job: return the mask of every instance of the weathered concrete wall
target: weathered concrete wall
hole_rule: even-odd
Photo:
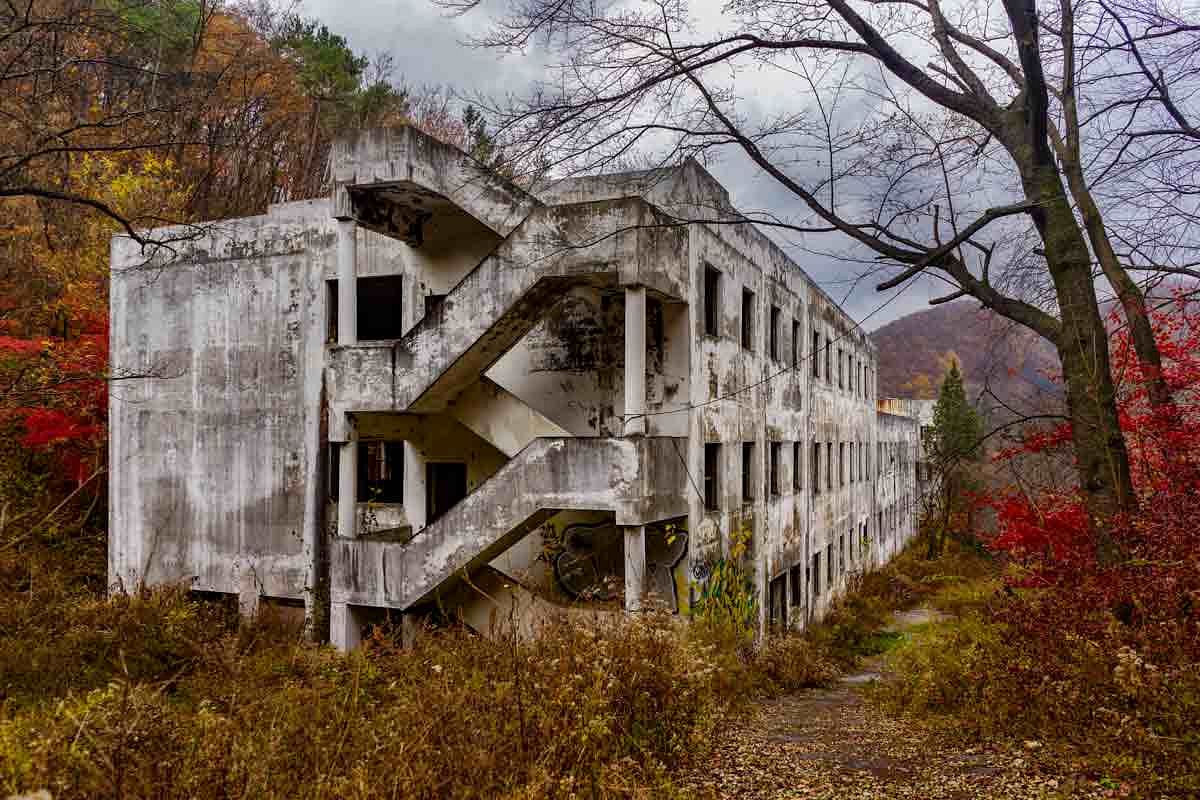
[[[113,373],[156,376],[116,382],[110,400],[110,579],[128,589],[142,582],[190,581],[195,589],[301,599],[312,582],[313,551],[320,533],[320,415],[326,293],[322,279],[332,258],[333,230],[325,202],[283,205],[264,216],[218,224],[207,237],[185,244],[174,263],[145,265],[133,242],[118,236],[112,245],[111,340]],[[372,234],[361,251],[370,259],[386,260],[398,245]]]

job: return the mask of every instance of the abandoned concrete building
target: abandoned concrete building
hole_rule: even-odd
[[[762,232],[748,224],[712,224],[732,213],[726,191],[694,160],[672,169],[561,180],[531,193],[412,128],[357,133],[335,144],[331,198],[277,205],[261,216],[217,223],[168,260],[145,256],[133,240],[117,236],[112,244],[111,349],[115,373],[152,376],[115,383],[111,400],[110,579],[116,592],[146,583],[187,582],[194,591],[236,595],[247,613],[266,602],[305,608],[321,635],[343,649],[356,645],[365,624],[388,613],[404,620],[435,612],[484,631],[500,617],[525,625],[558,606],[635,610],[656,604],[685,615],[735,536],[748,534],[762,626],[802,626],[822,614],[853,572],[889,558],[914,534],[918,423],[878,407],[875,347],[849,317]]]

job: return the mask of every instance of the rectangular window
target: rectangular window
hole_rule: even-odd
[[[846,568],[846,538],[844,534],[839,537],[839,574],[844,575]]]
[[[358,447],[358,501],[395,504],[403,503],[403,441],[360,441]]]
[[[792,320],[791,359],[791,365],[794,370],[798,370],[800,366],[802,354],[801,353],[802,346],[801,337],[801,325],[797,320]]]
[[[830,342],[827,338],[825,345],[825,360],[824,371],[827,382],[832,382],[831,359],[831,352],[832,348]]]
[[[832,551],[832,542],[826,546],[825,552],[826,578],[825,582],[827,586],[832,587],[834,577]]]
[[[754,318],[755,298],[755,293],[748,289],[743,289],[741,310],[742,342],[743,349],[754,351],[754,336],[755,322]]]
[[[812,595],[815,599],[821,595],[821,563],[820,552],[813,554],[812,561],[812,573],[811,577]]]
[[[803,593],[803,587],[801,584],[801,568],[798,563],[789,570],[790,585],[790,606],[797,607],[802,605]]]
[[[719,472],[721,447],[720,443],[706,443],[704,449],[704,486],[705,506],[706,510],[713,511],[718,510],[720,506],[719,495]]]
[[[338,295],[337,288],[338,282],[335,280],[326,281],[326,343],[336,343],[338,335]]]
[[[772,306],[770,311],[769,350],[771,359],[775,361],[781,361],[780,333],[781,319],[781,313],[778,307]]]
[[[846,482],[845,467],[845,443],[839,443],[838,454],[838,486],[840,487],[844,486]]]
[[[754,498],[754,466],[755,446],[755,442],[743,442],[742,449],[742,498],[743,502],[751,502]]]
[[[811,355],[812,361],[811,368],[813,377],[819,377],[819,359],[821,339],[820,333],[814,329],[812,336],[812,348]]]
[[[855,460],[856,448],[854,442],[849,442],[849,480],[851,485],[853,485],[855,481],[856,470],[855,467]]]
[[[769,454],[770,460],[770,492],[772,496],[777,496],[781,495],[781,474],[780,476],[782,446],[782,442],[770,442],[769,446],[770,450]]]
[[[773,579],[769,583],[770,607],[770,624],[775,625],[781,625],[786,619],[786,573]]]
[[[812,444],[811,473],[811,481],[812,491],[814,495],[820,494],[819,466],[820,462],[820,444],[815,442]]]
[[[361,277],[356,280],[356,313],[357,337],[360,341],[398,339],[404,335],[401,310],[403,306],[403,277],[398,276]]]
[[[706,265],[704,275],[704,333],[709,336],[719,336],[719,324],[720,272],[714,268]]]
[[[831,491],[834,489],[833,476],[833,443],[826,443],[826,488]]]
[[[837,350],[837,366],[838,386],[840,390],[845,388],[844,382],[843,361],[843,350],[839,347]]]
[[[793,468],[792,472],[793,484],[793,491],[796,492],[800,491],[802,487],[802,475],[803,471],[802,458],[802,447],[800,441],[793,442]]]

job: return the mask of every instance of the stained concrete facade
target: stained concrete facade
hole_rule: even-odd
[[[147,259],[123,236],[112,241],[112,359],[116,371],[156,377],[120,382],[111,397],[110,578],[115,589],[182,580],[198,591],[237,594],[248,613],[263,599],[306,606],[319,636],[353,647],[365,622],[383,613],[456,615],[475,627],[518,612],[522,627],[568,600],[633,610],[660,603],[683,613],[736,536],[749,537],[763,624],[801,626],[824,613],[852,573],[889,557],[914,533],[918,426],[914,417],[881,411],[876,393],[876,350],[864,332],[794,263],[754,226],[719,223],[732,212],[726,191],[694,161],[669,170],[570,179],[527,193],[452,148],[406,128],[358,133],[334,146],[331,198],[272,207],[266,215],[220,223],[169,260]]]

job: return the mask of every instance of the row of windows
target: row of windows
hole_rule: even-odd
[[[871,470],[871,455],[868,443],[848,442],[837,443],[836,471],[834,460],[834,442],[814,442],[811,446],[810,464],[812,494],[820,494],[823,486],[831,492],[836,487],[841,487],[868,480]],[[792,454],[791,489],[796,493],[803,488],[803,450],[801,441],[769,443],[767,488],[770,496],[780,496],[783,492],[782,460],[785,446],[790,446]],[[705,505],[708,510],[718,510],[720,502],[721,443],[706,443],[704,447],[704,461],[703,476]],[[751,441],[741,443],[741,497],[743,502],[753,501],[756,484],[755,461],[756,443]],[[881,444],[880,459],[885,454]]]
[[[864,399],[870,399],[871,371],[866,361],[854,357],[853,353],[840,347],[833,348],[833,338],[826,336],[823,341],[821,332],[814,328],[812,332],[812,353],[820,353],[824,349],[824,358],[814,357],[811,362],[811,373],[814,378],[822,378],[822,360],[824,364],[824,379],[832,385],[835,374],[832,361],[836,353],[836,376],[838,388],[849,392],[857,397]]]
[[[703,306],[705,335],[719,337],[720,320],[721,273],[711,266],[705,266]],[[751,352],[755,351],[756,293],[748,288],[743,288],[741,297],[740,338],[742,347]],[[768,330],[767,353],[772,360],[783,363],[785,356],[783,342],[783,311],[777,306],[771,305]],[[794,318],[791,322],[791,339],[790,364],[793,369],[798,369],[803,358],[801,330],[802,324]]]
[[[803,579],[807,584],[814,603],[835,584],[836,580],[844,576],[848,567],[866,557],[868,546],[867,525],[864,521],[858,533],[852,526],[847,534],[839,535],[836,554],[831,541],[824,549],[813,554],[808,564],[804,565]],[[769,587],[770,617],[772,625],[784,621],[786,582],[790,584],[790,606],[795,607],[803,605],[804,587],[801,583],[801,564],[796,564],[772,580]]]
[[[853,353],[840,347],[834,348],[832,337],[823,337],[815,327],[812,332],[811,367],[813,377],[822,377],[821,365],[824,360],[824,377],[832,384],[835,373],[831,366],[835,350],[837,360],[836,375],[838,387],[864,399],[869,399],[870,369],[866,361],[854,357]],[[722,275],[716,268],[705,266],[703,303],[705,335],[719,336],[721,287]],[[755,349],[756,293],[750,289],[743,287],[741,298],[740,335],[742,347],[752,353]],[[768,329],[767,353],[771,359],[782,363],[784,359],[782,338],[783,330],[783,313],[779,307],[771,305]],[[794,318],[791,322],[791,341],[790,364],[793,369],[798,369],[804,357],[802,346],[802,324]],[[824,346],[824,359],[820,357]]]
[[[869,546],[867,523],[863,522],[859,531],[851,527],[848,534],[843,534],[838,537],[836,553],[833,542],[828,543],[824,549],[813,554],[808,564],[804,565],[803,579],[807,584],[814,603],[834,585],[835,581],[844,575],[848,567],[866,557]],[[790,585],[790,605],[794,607],[801,606],[804,595],[804,588],[801,582],[800,564],[796,564],[769,582],[770,619],[772,624],[778,624],[784,620],[786,580]],[[883,538],[889,538],[898,530],[902,513],[911,508],[912,498],[906,495],[898,504],[877,513],[876,532]]]

